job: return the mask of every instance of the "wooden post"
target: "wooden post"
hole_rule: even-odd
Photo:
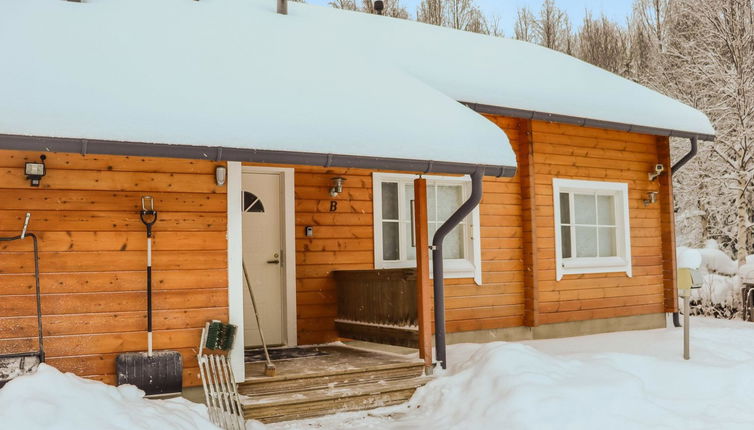
[[[419,178],[414,181],[414,235],[416,250],[416,265],[418,319],[419,331],[418,335],[419,353],[425,364],[425,371],[428,375],[432,369],[433,360],[432,347],[432,285],[430,281],[429,250],[429,239],[427,215],[427,187],[425,179]]]
[[[540,264],[538,255],[539,251],[538,246],[536,207],[536,190],[534,158],[534,148],[532,132],[532,125],[530,120],[519,120],[519,145],[517,153],[518,165],[518,172],[520,181],[522,218],[523,228],[522,236],[524,268],[525,302],[525,311],[524,322],[526,326],[535,327],[539,325],[539,292],[538,288]]]

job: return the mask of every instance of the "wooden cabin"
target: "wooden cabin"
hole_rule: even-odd
[[[262,325],[270,345],[316,345],[351,339],[419,348],[428,365],[432,363],[432,335],[442,332],[440,343],[506,341],[665,327],[666,313],[676,311],[673,198],[669,136],[713,140],[714,131],[706,117],[694,109],[571,57],[523,42],[477,35],[405,21],[291,3],[289,16],[275,15],[272,1],[189,2],[156,7],[129,40],[118,36],[123,23],[143,17],[144,2],[88,4],[15,0],[0,5],[0,34],[16,34],[14,44],[0,44],[7,67],[0,69],[0,224],[3,237],[17,233],[27,212],[32,214],[29,229],[39,236],[46,362],[60,369],[114,384],[116,355],[146,349],[145,234],[139,215],[142,196],[152,195],[160,218],[154,228],[155,348],[180,350],[184,357],[184,384],[199,385],[195,357],[200,329],[208,319],[221,319],[242,327],[231,357],[238,381],[245,381],[244,348],[260,344],[242,273],[244,260],[261,304]],[[24,243],[0,244],[0,354],[37,347],[32,258]],[[435,232],[475,193],[470,173],[479,174],[482,196],[443,239],[443,276],[435,283],[430,249]],[[23,172],[26,162],[38,162],[44,153],[46,173],[34,187]],[[239,54],[231,40],[251,41],[249,55]],[[375,49],[350,51],[355,38]],[[39,33],[56,35],[50,39],[19,36]],[[432,304],[437,290],[443,294],[439,309]],[[263,35],[271,46],[252,46]],[[211,21],[213,32],[194,31]],[[359,77],[332,80],[338,72]],[[171,36],[152,38],[169,28]]]

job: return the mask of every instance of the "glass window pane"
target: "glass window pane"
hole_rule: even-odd
[[[598,214],[598,223],[601,225],[615,225],[614,196],[605,195],[597,196]]]
[[[443,185],[437,187],[438,221],[445,221],[459,208],[462,203],[462,186],[447,186]]]
[[[457,226],[446,236],[443,242],[443,255],[444,259],[460,259],[464,258],[462,234],[462,230],[461,226]]]
[[[398,183],[384,182],[381,184],[382,188],[382,219],[398,220]]]
[[[562,226],[561,229],[561,249],[563,258],[572,258],[571,251],[572,247],[571,246],[571,226]]]
[[[576,257],[597,257],[598,253],[597,234],[597,227],[576,227],[575,233],[576,247]]]
[[[599,227],[599,257],[612,257],[617,256],[616,235],[616,227]]]
[[[416,260],[416,254],[415,241],[412,242],[411,238],[413,237],[413,225],[410,223],[403,223],[404,227],[406,230],[406,258],[409,260]]]
[[[405,189],[404,198],[404,202],[403,204],[404,210],[403,214],[404,220],[410,220],[413,213],[413,209],[412,207],[414,199],[414,189],[413,184],[404,185]]]
[[[596,225],[596,200],[594,195],[574,194],[574,204],[575,222],[578,224],[583,224]]]
[[[433,221],[438,221],[435,201],[436,199],[436,186],[428,184],[427,187],[427,197],[428,217],[428,221],[432,222]]]
[[[388,261],[394,261],[399,260],[399,223],[395,222],[383,222],[383,236],[382,240],[383,244],[383,260]]]
[[[570,224],[570,208],[569,193],[560,193],[560,222],[564,224]]]

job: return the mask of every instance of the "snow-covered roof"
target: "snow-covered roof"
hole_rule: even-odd
[[[433,161],[476,165],[515,166],[515,156],[504,133],[492,123],[456,101],[477,103],[705,134],[715,133],[706,117],[698,111],[648,89],[570,57],[527,43],[473,34],[401,20],[292,3],[287,16],[275,14],[275,0],[88,0],[83,4],[54,0],[0,0],[0,119],[0,134],[173,144]]]

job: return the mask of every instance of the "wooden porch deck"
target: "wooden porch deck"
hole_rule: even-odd
[[[274,361],[278,373],[273,377],[264,377],[264,362],[246,363],[248,378],[239,387],[246,417],[265,422],[276,422],[315,417],[346,411],[364,410],[403,403],[409,399],[417,388],[427,383],[431,379],[423,376],[424,364],[421,360],[397,355],[339,345],[304,347],[320,351],[323,355]]]

